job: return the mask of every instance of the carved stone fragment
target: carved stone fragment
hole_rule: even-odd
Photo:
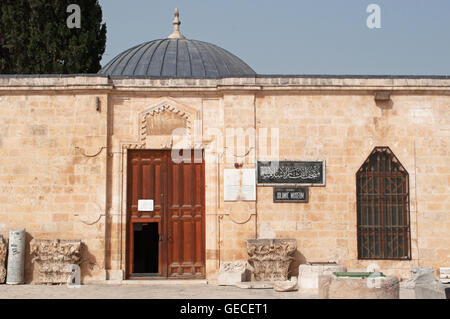
[[[413,288],[415,292],[415,299],[446,299],[445,289],[446,285],[442,284],[434,275],[434,269],[431,267],[424,266],[422,267],[413,267],[411,270],[411,276],[409,280],[402,284],[402,288]]]
[[[276,282],[274,285],[274,290],[278,292],[286,292],[297,291],[298,289],[298,278],[294,276],[292,276],[290,280],[291,281],[284,281]]]
[[[233,286],[243,289],[273,289],[274,287],[274,282],[264,281],[249,281],[251,282],[245,282],[237,283]]]
[[[0,284],[1,284],[5,283],[6,277],[6,269],[5,264],[7,253],[7,243],[3,237],[3,236],[0,235]]]
[[[33,239],[30,244],[30,251],[33,257],[32,262],[37,264],[39,274],[38,283],[57,284],[66,283],[72,271],[71,264],[79,265],[81,258],[81,250],[82,244],[81,240],[37,239]]]
[[[402,288],[413,289],[414,289],[417,283],[421,284],[425,283],[434,282],[435,280],[434,274],[434,270],[432,267],[424,266],[422,267],[413,267],[411,270],[411,274],[410,278],[406,281],[402,283]]]
[[[247,250],[249,257],[249,263],[254,269],[253,270],[254,281],[287,281],[289,274],[289,267],[293,259],[293,256],[297,248],[296,239],[249,239],[247,242]]]

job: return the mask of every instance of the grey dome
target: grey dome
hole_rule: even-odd
[[[201,41],[186,39],[162,39],[147,42],[127,50],[116,57],[97,73],[114,77],[140,77],[163,78],[214,78],[237,77],[252,77],[257,75],[247,64],[237,57],[229,52],[215,45]]]

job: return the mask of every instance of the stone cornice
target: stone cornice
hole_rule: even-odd
[[[113,89],[112,84],[107,77],[103,77],[87,75],[72,75],[74,76],[66,75],[38,75],[34,76],[30,75],[0,75],[0,91],[17,91],[30,90],[34,91],[59,90],[98,90]]]
[[[35,76],[25,75],[0,75],[0,91],[18,91],[79,90],[138,91],[144,92],[167,91],[219,92],[224,91],[280,91],[317,90],[322,91],[326,90],[335,91],[370,91],[374,90],[401,91],[450,91],[450,77],[438,76],[421,77],[417,76],[328,76],[264,76],[237,78],[209,79],[162,79],[140,78],[111,78],[94,75],[39,75]]]

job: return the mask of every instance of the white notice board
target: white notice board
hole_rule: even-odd
[[[154,209],[154,205],[153,200],[138,200],[138,211],[153,211]]]
[[[224,169],[224,201],[256,201],[256,186],[255,169]]]

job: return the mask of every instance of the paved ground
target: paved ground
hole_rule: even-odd
[[[8,285],[0,285],[0,299],[110,299],[171,299],[175,298],[180,299],[275,299],[317,299],[317,292],[305,290],[297,292],[276,292],[272,289],[243,289],[235,287],[202,284],[188,285],[141,285],[137,284],[131,285],[109,285],[84,285],[79,288],[68,288],[67,286],[25,285],[14,286]],[[415,298],[412,290],[401,289],[401,299]]]
[[[65,286],[29,285],[12,286],[8,285],[0,285],[0,299],[12,299],[21,298],[32,299],[36,298],[53,299],[76,299],[80,298],[93,299],[146,299],[150,298],[163,299],[170,299],[174,298],[185,299],[266,299],[279,298],[286,299],[297,298],[306,299],[317,298],[316,293],[300,292],[283,292],[285,293],[276,292],[272,289],[243,289],[234,287],[211,285],[122,285],[110,285],[83,285],[79,288],[69,288]]]

